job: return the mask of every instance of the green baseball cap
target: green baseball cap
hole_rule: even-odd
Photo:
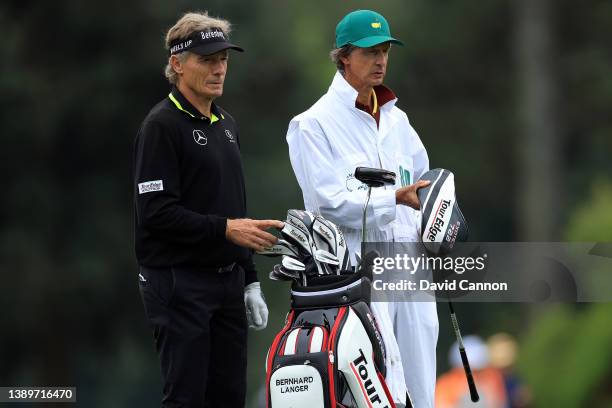
[[[387,21],[381,14],[368,10],[356,10],[346,15],[338,24],[336,28],[336,47],[339,48],[349,44],[362,48],[371,47],[386,42],[391,42],[396,44],[403,45],[401,41],[391,37],[389,25]]]

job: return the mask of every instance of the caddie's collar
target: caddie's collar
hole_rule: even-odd
[[[343,105],[350,108],[358,109],[355,104],[357,99],[358,93],[346,80],[342,74],[338,71],[337,71],[329,88],[329,91],[337,95]],[[390,89],[389,91],[394,97],[393,99],[384,101],[378,100],[380,110],[381,109],[386,109],[395,105],[397,99]]]

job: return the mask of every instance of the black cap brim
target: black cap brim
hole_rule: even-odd
[[[203,44],[192,48],[187,51],[189,51],[203,56],[207,55],[211,55],[224,50],[229,49],[233,49],[240,52],[244,52],[244,49],[234,44],[228,42],[221,41],[217,42],[212,42],[207,44]]]

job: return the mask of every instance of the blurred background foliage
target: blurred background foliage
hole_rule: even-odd
[[[0,99],[2,120],[0,168],[7,179],[0,207],[0,385],[76,385],[79,390],[79,407],[159,406],[161,387],[157,358],[139,298],[133,252],[132,145],[137,128],[149,109],[169,92],[162,72],[164,64],[163,33],[185,11],[206,9],[235,23],[232,38],[248,52],[232,55],[225,93],[219,102],[236,117],[240,125],[250,213],[253,218],[284,218],[287,209],[302,207],[301,193],[290,167],[285,137],[288,121],[316,101],[328,88],[335,69],[328,57],[336,24],[350,9],[374,8],[389,19],[393,33],[407,45],[393,48],[386,83],[399,95],[399,102],[428,149],[431,166],[449,168],[455,173],[463,211],[470,223],[473,241],[539,240],[611,241],[612,221],[612,3],[605,0],[473,0],[321,1],[239,0],[185,1],[7,1],[0,5],[1,28]],[[457,307],[465,332],[486,336],[501,330],[514,334],[522,346],[517,372],[531,387],[536,407],[612,407],[612,336],[609,304],[556,305],[464,304]],[[265,353],[288,308],[288,286],[265,280],[273,261],[256,259],[271,312],[268,330],[251,334],[249,345],[249,407],[258,407],[257,398],[263,379]],[[447,369],[446,353],[452,341],[446,310],[440,307],[439,371]]]

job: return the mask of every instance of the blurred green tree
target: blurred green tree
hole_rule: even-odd
[[[612,327],[609,322],[612,311],[612,303],[573,305],[558,305],[542,311],[532,323],[530,329],[523,339],[523,348],[520,359],[520,370],[526,381],[532,388],[536,406],[579,407],[612,407],[612,394],[610,390],[610,378],[612,378]],[[612,183],[608,180],[597,180],[592,183],[591,197],[572,212],[566,228],[566,240],[571,241],[612,241]]]

